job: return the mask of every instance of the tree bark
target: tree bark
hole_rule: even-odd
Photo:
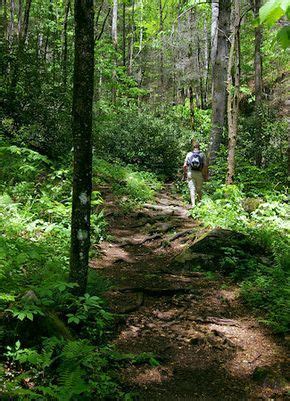
[[[75,0],[74,8],[75,30],[75,52],[73,86],[72,129],[74,148],[74,158],[72,215],[71,234],[70,277],[70,281],[78,283],[78,288],[74,290],[78,294],[83,294],[86,288],[90,245],[90,223],[91,203],[92,181],[92,110],[94,78],[94,15],[93,0]]]
[[[118,33],[117,28],[118,10],[118,0],[113,0],[113,4],[112,21],[112,37],[114,48],[117,49],[118,45]]]
[[[192,85],[190,85],[189,88],[188,92],[189,94],[190,113],[190,121],[192,130],[194,130],[195,122],[195,118],[194,101],[194,95]]]
[[[128,72],[129,75],[132,75],[133,69],[133,64],[134,48],[135,30],[135,0],[132,0],[132,4],[131,23],[131,34],[129,50]]]
[[[18,37],[20,37],[21,28],[22,24],[22,0],[19,0],[18,3]]]
[[[126,4],[124,0],[123,2],[123,6],[122,31],[122,47],[123,63],[124,68],[126,65]]]
[[[256,161],[256,165],[260,167],[262,163],[262,151],[261,146],[260,135],[262,127],[261,115],[262,107],[262,86],[263,88],[262,79],[262,55],[261,51],[262,41],[262,28],[260,24],[255,27],[255,41],[254,60],[255,98],[255,107],[256,119],[255,136],[256,150],[255,155]],[[252,0],[252,6],[254,14],[255,19],[259,18],[259,10],[262,5],[262,0]]]
[[[113,0],[112,22],[112,39],[116,54],[115,55],[115,67],[117,66],[117,60],[118,40],[118,32],[117,28],[118,12],[118,0]],[[115,81],[117,77],[116,72],[116,67],[115,69],[114,67],[112,78],[113,82],[112,91],[112,101],[114,105],[116,103],[116,99],[117,93],[116,88]]]
[[[159,57],[160,57],[160,90],[161,98],[163,97],[164,89],[164,33],[163,14],[163,7],[162,0],[159,0],[159,31],[161,42]]]
[[[261,53],[262,39],[262,28],[259,24],[255,29],[255,54],[254,59],[255,81],[255,100],[256,108],[259,108],[261,106],[262,98],[262,57]],[[262,0],[253,0],[254,17],[257,18],[259,17],[259,10],[262,5]]]
[[[213,71],[212,98],[212,128],[209,149],[209,165],[213,164],[216,158],[216,155],[220,148],[225,121],[226,105],[226,91],[227,69],[228,46],[229,26],[231,6],[231,0],[220,0],[219,7],[218,30],[217,49]]]
[[[11,73],[12,73],[11,78],[11,84],[10,88],[11,92],[15,94],[15,90],[19,77],[19,73],[20,65],[25,46],[26,40],[27,40],[29,23],[30,13],[31,6],[32,0],[26,0],[26,2],[24,16],[22,25],[22,29],[19,33],[19,37],[18,46],[16,57]]]
[[[211,29],[211,59],[212,69],[214,66],[216,57],[217,49],[218,29],[219,9],[219,1],[217,0],[212,2],[212,10]]]
[[[205,45],[204,53],[205,63],[205,71],[204,98],[205,108],[209,107],[208,106],[209,77],[210,67],[210,61],[211,63],[210,54],[211,49],[210,42],[210,37],[208,33],[208,29],[207,20],[205,16],[204,21],[204,30],[203,30]]]
[[[63,26],[63,74],[63,79],[64,91],[66,91],[67,81],[67,65],[68,51],[67,32],[68,19],[70,8],[70,0],[67,0],[65,7],[64,19]]]
[[[227,109],[228,131],[228,163],[226,184],[233,184],[234,180],[235,166],[235,153],[237,140],[238,128],[239,106],[240,82],[240,9],[240,0],[234,0],[232,20],[232,29],[230,50],[229,57],[227,77]]]
[[[0,61],[2,77],[6,80],[6,76],[8,68],[8,55],[9,51],[8,44],[8,31],[7,10],[7,4],[6,0],[1,0],[1,40],[0,38],[1,52],[2,56]]]
[[[10,44],[10,48],[12,46],[14,34],[14,22],[15,8],[15,4],[14,0],[10,0],[10,18],[8,32],[8,40]]]

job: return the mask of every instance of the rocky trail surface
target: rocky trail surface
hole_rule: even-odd
[[[204,272],[178,268],[173,260],[187,247],[187,242],[205,234],[206,230],[190,218],[180,198],[174,194],[173,187],[169,185],[160,192],[155,204],[145,204],[143,209],[124,216],[117,208],[109,190],[104,189],[107,218],[109,222],[111,240],[100,244],[101,257],[91,264],[114,284],[105,295],[112,311],[124,317],[113,341],[119,351],[134,354],[146,353],[153,355],[159,364],[132,364],[121,369],[120,378],[123,385],[137,394],[136,399],[149,401],[230,400],[288,400],[286,387],[287,367],[285,341],[274,335],[258,322],[242,304],[239,298],[239,289],[224,278]]]

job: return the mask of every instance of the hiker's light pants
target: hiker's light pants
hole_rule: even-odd
[[[204,179],[201,171],[188,170],[187,174],[187,178],[190,194],[191,199],[192,207],[194,207],[196,202],[196,193],[199,201],[200,199],[201,201],[202,193],[202,188]]]

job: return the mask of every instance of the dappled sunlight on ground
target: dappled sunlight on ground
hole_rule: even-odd
[[[198,223],[188,217],[188,212],[180,200],[170,195],[170,186],[161,193],[156,205],[146,204],[144,209],[128,215],[116,214],[110,218],[112,241],[101,243],[100,250],[102,257],[92,262],[92,267],[99,269],[116,284],[105,294],[113,312],[125,315],[114,343],[119,351],[132,354],[149,353],[160,363],[157,367],[149,364],[132,365],[122,369],[120,376],[123,383],[139,393],[139,400],[161,401],[208,400],[230,401],[237,400],[286,400],[283,372],[286,361],[285,349],[278,338],[272,335],[250,315],[239,299],[239,287],[235,286],[219,275],[213,276],[200,271],[176,271],[171,266],[171,261],[186,245],[189,236],[177,235],[189,230],[199,236],[205,232],[205,228],[200,228]]]

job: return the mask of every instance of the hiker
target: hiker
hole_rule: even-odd
[[[189,187],[192,207],[195,207],[196,193],[199,202],[202,198],[202,191],[203,181],[207,179],[207,168],[205,155],[200,151],[200,147],[199,143],[192,140],[192,146],[193,150],[187,154],[184,163],[183,167],[184,173],[184,179],[188,181],[188,185]]]

